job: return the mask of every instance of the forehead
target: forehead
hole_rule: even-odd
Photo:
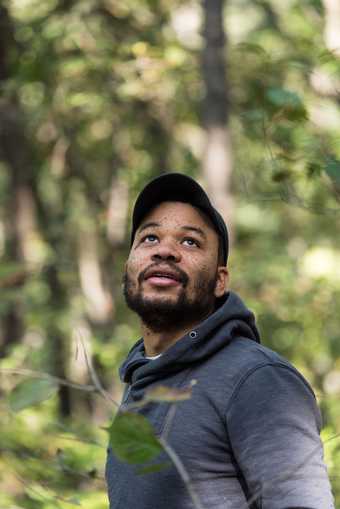
[[[209,217],[204,212],[188,203],[171,201],[166,201],[159,204],[150,211],[143,219],[138,229],[142,228],[145,224],[152,221],[160,223],[160,225],[164,224],[173,224],[174,226],[178,225],[180,227],[184,225],[188,225],[200,227],[203,230],[209,235],[213,235],[217,237],[217,233]]]

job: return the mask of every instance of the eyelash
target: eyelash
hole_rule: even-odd
[[[185,237],[184,236],[183,241],[189,241],[187,240],[194,242],[197,247],[200,247],[200,243],[195,239],[191,237]],[[141,238],[141,243],[144,243],[148,237],[153,237],[157,239],[158,237],[156,235],[152,234],[148,234]]]

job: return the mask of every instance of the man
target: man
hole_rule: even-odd
[[[192,379],[196,381],[191,398],[178,404],[174,419],[170,422],[169,405],[164,403],[150,403],[141,410],[152,424],[158,436],[164,437],[180,458],[202,507],[209,509],[240,509],[249,507],[267,509],[330,509],[334,507],[319,435],[320,417],[312,389],[296,369],[276,353],[261,345],[253,315],[235,293],[228,291],[228,234],[224,221],[212,205],[203,189],[192,179],[182,174],[170,173],[151,181],[140,194],[134,208],[130,251],[124,278],[124,294],[128,305],[141,319],[142,339],[135,344],[119,372],[127,386],[121,409],[140,400],[145,391],[160,384],[176,388],[187,387]],[[109,449],[106,473],[109,491],[110,509],[187,509],[197,507],[176,468],[172,466],[153,473],[139,475],[132,466],[119,461]]]

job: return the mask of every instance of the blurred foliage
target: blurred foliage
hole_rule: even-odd
[[[119,413],[112,424],[109,431],[110,443],[116,455],[121,461],[125,461],[134,464],[144,463],[155,459],[162,451],[161,445],[155,435],[153,427],[145,417],[139,414],[131,412]]]
[[[139,0],[120,2],[109,0],[5,0],[0,9],[0,285],[3,294],[0,304],[0,392],[8,397],[0,399],[0,508],[50,509],[79,506],[102,509],[107,507],[103,470],[108,426],[113,408],[97,395],[62,386],[58,396],[33,407],[23,408],[31,395],[31,404],[39,402],[22,384],[21,368],[36,370],[83,384],[92,384],[85,348],[93,359],[93,368],[114,399],[119,400],[121,390],[117,380],[117,368],[138,335],[137,319],[127,311],[121,297],[120,281],[129,245],[127,217],[136,194],[146,180],[164,171],[177,170],[198,177],[204,142],[200,116],[204,91],[200,67],[202,13],[198,2]],[[338,312],[340,306],[339,231],[340,164],[339,125],[340,58],[326,47],[323,37],[325,18],[322,1],[229,0],[226,11],[228,78],[231,109],[230,121],[234,159],[233,194],[235,199],[234,242],[230,261],[231,285],[256,313],[264,342],[288,358],[308,377],[317,394],[323,412],[325,452],[338,505],[340,501],[340,442],[336,436],[340,431],[340,338]],[[335,84],[330,90],[321,89],[322,79]]]

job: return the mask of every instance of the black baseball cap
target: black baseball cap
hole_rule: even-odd
[[[150,181],[139,194],[134,207],[132,219],[131,244],[132,246],[137,229],[146,215],[157,205],[165,201],[177,201],[191,204],[205,213],[210,219],[215,229],[221,240],[222,249],[224,264],[227,265],[229,244],[227,227],[221,215],[212,205],[205,191],[195,180],[190,177],[180,173],[166,173]]]

